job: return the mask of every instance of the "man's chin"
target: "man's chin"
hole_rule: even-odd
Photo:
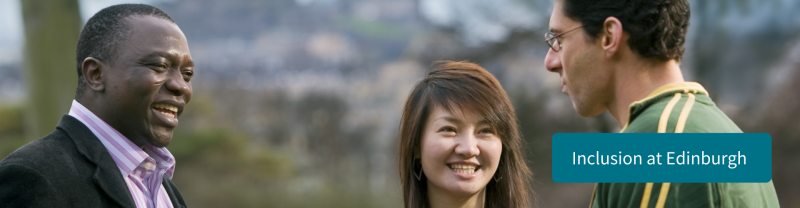
[[[580,116],[585,117],[594,117],[599,115],[603,113],[606,110],[600,110],[591,108],[588,106],[583,106],[573,101],[573,107],[574,109]]]
[[[167,132],[160,132],[154,133],[153,137],[149,138],[148,141],[149,144],[156,147],[165,147],[167,146],[171,143],[173,132],[171,131]]]

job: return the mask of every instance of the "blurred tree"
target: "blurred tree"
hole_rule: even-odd
[[[318,92],[314,92],[307,95],[297,102],[296,115],[301,123],[304,124],[303,131],[308,139],[307,150],[315,154],[320,154],[316,157],[322,159],[321,164],[330,165],[335,168],[346,158],[348,147],[350,143],[342,127],[344,116],[347,114],[348,108],[344,100],[340,97],[333,94]]]
[[[781,207],[800,207],[800,199],[795,196],[800,196],[800,188],[796,185],[800,183],[800,177],[797,177],[800,172],[800,154],[797,150],[800,144],[800,131],[797,127],[800,126],[800,98],[796,92],[800,87],[800,63],[795,62],[791,75],[788,75],[790,80],[777,89],[775,93],[769,95],[769,98],[762,102],[758,116],[759,118],[742,128],[746,132],[760,132],[769,133],[773,139],[772,143],[773,161],[773,180]],[[753,119],[753,117],[748,117],[739,119],[742,120]],[[743,121],[741,123],[747,123]]]
[[[786,43],[795,40],[800,31],[792,19],[796,18],[796,10],[800,4],[777,0],[740,0],[722,1],[690,0],[691,14],[692,19],[686,44],[687,49],[685,58],[690,60],[687,67],[690,71],[690,80],[700,82],[708,90],[715,101],[724,105],[734,105],[746,111],[758,104],[757,99],[750,99],[763,93],[766,77],[770,73],[766,71],[776,62],[783,57],[791,45]],[[725,113],[735,113],[729,111]]]
[[[28,89],[27,105],[25,115],[25,137],[30,140],[41,137],[52,131],[57,124],[61,115],[67,112],[70,100],[74,97],[74,91],[77,85],[77,75],[75,69],[74,55],[81,25],[81,21],[78,0],[20,0],[21,4],[25,33],[25,76]]]

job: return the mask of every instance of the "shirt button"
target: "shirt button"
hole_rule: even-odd
[[[145,169],[150,170],[154,169],[153,164],[148,162],[149,163],[145,163]]]

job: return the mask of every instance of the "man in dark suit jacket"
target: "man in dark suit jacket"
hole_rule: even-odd
[[[0,187],[0,207],[135,207],[134,202],[116,165],[103,145],[85,125],[69,115],[65,115],[57,126],[57,130],[42,138],[24,146],[3,160],[0,170],[0,177],[3,181]],[[163,185],[172,200],[173,207],[185,207],[185,203],[174,184],[169,179],[164,178]]]
[[[137,4],[123,4],[105,8],[93,16],[84,27],[79,38],[76,56],[79,86],[69,114],[63,116],[55,131],[18,149],[0,162],[0,207],[186,207],[184,200],[171,180],[175,165],[174,158],[165,147],[171,142],[173,129],[178,125],[178,118],[192,94],[191,79],[193,72],[193,64],[185,36],[172,19],[162,11],[152,6]]]

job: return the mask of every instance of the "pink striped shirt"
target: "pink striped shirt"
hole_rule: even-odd
[[[125,181],[135,203],[137,208],[173,208],[172,203],[162,184],[162,177],[165,173],[171,180],[175,167],[175,160],[171,153],[165,148],[160,148],[152,146],[148,144],[143,148],[138,147],[115,129],[106,123],[77,101],[73,100],[69,115],[80,121],[89,128],[94,135],[98,138],[108,151],[117,165]]]

